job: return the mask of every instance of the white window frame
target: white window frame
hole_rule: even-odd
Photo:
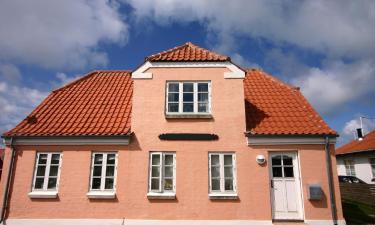
[[[32,192],[46,192],[53,191],[57,192],[58,190],[60,177],[62,161],[62,155],[64,155],[60,152],[37,152],[36,157],[34,169],[34,176],[32,186]],[[51,166],[52,153],[53,154],[59,154],[60,158],[59,159],[58,172],[56,177],[57,179],[55,188],[48,188],[48,181],[50,177],[49,174]],[[35,188],[35,185],[37,177],[41,177],[42,176],[37,176],[37,170],[39,165],[39,158],[41,154],[46,154],[47,156],[47,160],[45,165],[46,167],[44,177],[43,175],[44,181],[43,186],[40,190],[40,188]]]
[[[174,152],[150,152],[149,163],[149,178],[148,193],[160,193],[158,194],[166,193],[175,194],[176,192],[176,153]],[[164,182],[165,176],[164,176],[165,156],[167,155],[172,155],[173,157],[173,186],[172,190],[164,190]],[[152,178],[156,178],[157,177],[152,177],[152,167],[157,165],[152,165],[152,157],[155,155],[159,155],[160,159],[159,171],[159,189],[157,190],[152,190],[151,187],[151,182]]]
[[[353,159],[344,159],[344,165],[347,177],[348,176],[356,176],[355,165],[355,163]]]
[[[236,154],[233,152],[224,152],[226,153],[220,152],[211,152],[213,153],[209,153],[209,158],[208,162],[209,166],[209,193],[212,194],[220,194],[218,195],[225,194],[235,194],[232,196],[236,196],[237,190],[237,175],[236,158]],[[214,154],[219,156],[220,168],[220,190],[212,190],[212,184],[211,163],[211,158]],[[224,167],[224,156],[226,155],[230,155],[232,156],[233,178],[233,190],[225,190],[225,186]]]
[[[165,110],[167,115],[179,115],[183,114],[194,115],[210,115],[211,113],[211,100],[212,96],[211,85],[211,81],[167,81],[166,84],[166,99]],[[168,99],[169,89],[169,84],[171,83],[178,83],[179,85],[179,98],[178,105],[179,109],[178,112],[169,112],[168,109],[168,103],[169,103]],[[198,83],[207,83],[208,85],[208,112],[198,112]],[[193,83],[193,112],[183,112],[183,84],[186,83]]]
[[[118,153],[116,152],[92,152],[91,157],[91,167],[90,171],[91,171],[90,175],[89,190],[91,192],[116,192],[117,177],[118,159]],[[101,181],[101,185],[99,189],[92,189],[93,176],[94,170],[94,163],[95,155],[99,155],[97,154],[103,154],[103,159],[101,177],[100,176]],[[107,158],[108,154],[115,154],[115,159],[114,178],[113,176],[114,181],[113,188],[111,189],[105,189],[106,170],[107,168]]]
[[[375,178],[375,170],[374,172],[375,168],[375,158],[371,157],[372,158],[369,158],[370,167],[373,178],[374,181]]]

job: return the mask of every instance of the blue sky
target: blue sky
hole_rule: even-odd
[[[143,62],[145,56],[162,51],[189,41],[195,44],[230,56],[234,62],[244,67],[255,67],[260,68],[290,84],[301,87],[303,93],[328,123],[332,127],[340,133],[340,144],[353,138],[352,130],[359,126],[359,116],[375,117],[375,2],[362,0],[356,1],[305,1],[239,0],[235,1],[213,0],[203,1],[199,0],[183,1],[120,0],[116,1],[94,0],[90,1],[78,0],[53,1],[49,0],[24,1],[18,0],[5,0],[0,3],[0,132],[4,131],[15,125],[22,119],[52,90],[94,69],[134,69]],[[365,132],[375,128],[375,119],[364,119]]]

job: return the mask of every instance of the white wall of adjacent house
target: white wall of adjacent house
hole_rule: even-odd
[[[336,155],[337,161],[337,167],[338,175],[343,175],[354,176],[362,180],[367,183],[371,184],[375,184],[375,150],[370,152],[364,152],[352,154],[340,155]]]

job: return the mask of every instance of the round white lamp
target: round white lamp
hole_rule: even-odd
[[[265,156],[263,155],[257,155],[256,158],[256,162],[260,165],[264,164],[266,161]]]

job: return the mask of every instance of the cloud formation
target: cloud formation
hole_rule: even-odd
[[[106,53],[97,48],[99,43],[115,43],[117,44],[126,43],[128,36],[128,26],[123,20],[114,1],[104,0],[66,0],[62,1],[54,0],[36,0],[32,1],[24,0],[4,0],[0,2],[0,60],[19,64],[21,63],[34,65],[50,69],[62,68],[79,69],[88,66],[105,65],[109,62]]]

